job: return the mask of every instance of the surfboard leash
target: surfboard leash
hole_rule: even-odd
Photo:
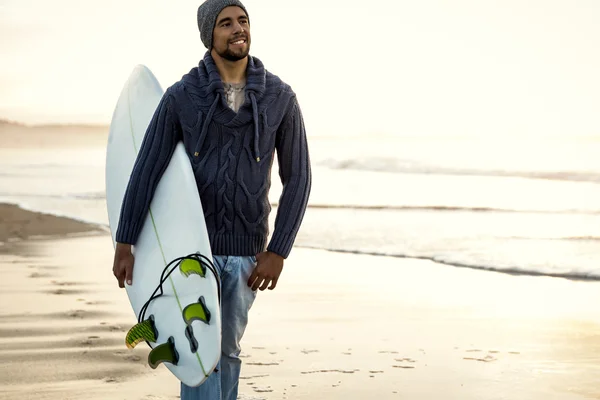
[[[186,256],[176,258],[169,263],[167,265],[163,270],[160,281],[157,287],[141,309],[138,318],[138,324],[145,320],[145,314],[150,303],[155,299],[163,295],[164,294],[163,285],[168,278],[172,273],[176,269],[186,260],[191,260],[199,263],[201,267],[206,265],[217,281],[218,296],[219,306],[221,303],[221,290],[220,279],[212,261],[205,256],[199,253],[193,253]],[[193,267],[189,268],[182,268],[182,273],[187,276],[193,273],[197,273],[203,277],[203,273],[196,271]],[[157,294],[158,290],[161,292]]]

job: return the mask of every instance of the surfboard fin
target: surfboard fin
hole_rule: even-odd
[[[183,312],[183,316],[185,321],[187,325],[191,325],[194,320],[199,320],[209,325],[211,317],[211,314],[206,305],[205,300],[202,295],[197,302],[189,305],[184,308]]]
[[[161,363],[168,362],[174,365],[177,365],[179,358],[178,353],[175,348],[174,337],[169,337],[168,341],[156,347],[149,353],[148,358],[148,363],[152,369],[156,369]]]
[[[194,274],[199,275],[204,278],[206,273],[206,267],[202,265],[202,264],[199,260],[191,258],[186,258],[181,262],[179,267],[180,271],[185,277],[189,277],[189,276]]]
[[[141,342],[145,341],[152,342],[156,342],[158,335],[154,322],[154,317],[151,315],[149,318],[133,326],[128,332],[126,336],[126,344],[128,348],[132,349]]]

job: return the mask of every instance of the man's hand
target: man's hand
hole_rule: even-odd
[[[267,287],[271,290],[275,289],[278,280],[283,268],[284,258],[276,253],[266,251],[256,255],[257,265],[253,271],[248,281],[248,285],[254,292],[258,289],[264,291]],[[269,283],[271,284],[269,288]]]
[[[126,281],[128,285],[132,285],[132,276],[134,261],[134,257],[131,251],[131,245],[121,243],[117,243],[114,260],[113,267],[113,275],[117,278],[120,288],[124,288],[124,282]]]

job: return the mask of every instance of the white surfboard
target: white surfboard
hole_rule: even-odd
[[[128,334],[129,348],[145,340],[152,349],[147,362],[155,369],[161,362],[181,381],[189,386],[199,386],[213,372],[219,360],[221,345],[221,322],[219,298],[219,282],[210,268],[211,264],[203,261],[201,265],[191,259],[184,259],[182,263],[176,262],[166,269],[167,265],[176,259],[198,253],[212,262],[212,256],[202,208],[192,168],[183,145],[180,141],[158,185],[138,240],[133,250],[135,260],[131,286],[125,285],[128,297],[137,318],[143,313],[142,323],[135,326]],[[125,83],[113,114],[107,146],[106,163],[106,197],[109,221],[114,246],[123,199],[138,151],[150,122],[163,94],[162,88],[150,70],[142,65],[137,65]],[[160,294],[161,275],[166,275],[172,270],[162,285],[163,294],[147,303],[154,294]]]

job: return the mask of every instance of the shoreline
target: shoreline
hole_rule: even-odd
[[[298,245],[297,248],[318,250],[342,254],[350,254],[402,259],[409,260],[417,260],[428,261],[441,266],[469,269],[477,271],[492,273],[504,274],[514,276],[543,277],[570,280],[568,281],[592,282],[596,282],[600,283],[600,277],[577,275],[570,274],[550,273],[513,269],[487,268],[465,264],[448,262],[425,256],[413,256],[391,253],[384,253],[355,250],[333,249],[322,248],[314,246],[304,245]]]
[[[8,251],[11,243],[30,240],[53,240],[65,238],[82,236],[110,234],[109,227],[102,224],[96,224],[67,217],[26,209],[17,204],[0,202],[0,250]],[[600,282],[600,277],[577,275],[566,273],[550,273],[513,269],[487,268],[465,264],[448,262],[425,256],[411,256],[393,253],[383,253],[372,251],[337,249],[324,248],[315,246],[298,244],[295,248],[322,251],[340,254],[349,254],[420,261],[429,261],[438,265],[453,268],[466,269],[514,276],[545,277],[568,280],[578,282]],[[588,238],[593,241],[598,238]]]
[[[104,226],[76,220],[71,218],[30,210],[15,204],[0,202],[0,249],[8,246],[13,243],[31,240],[48,240],[89,235],[106,234],[108,230]]]

